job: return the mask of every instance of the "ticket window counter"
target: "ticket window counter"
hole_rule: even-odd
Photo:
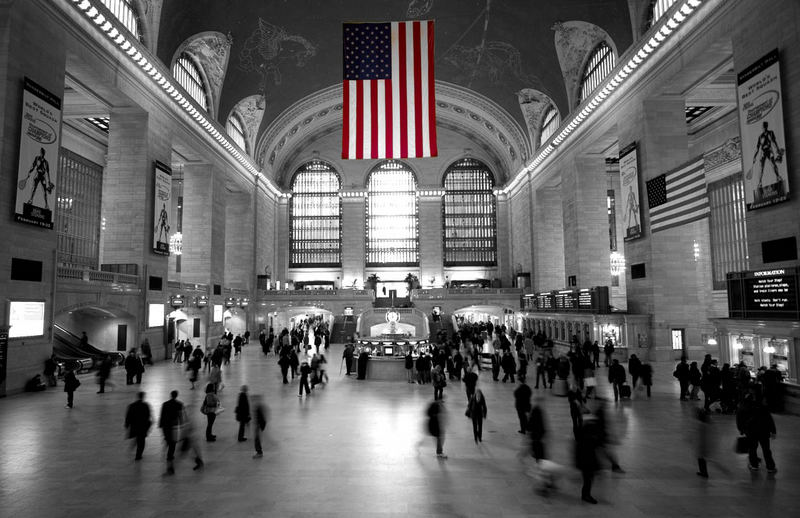
[[[744,363],[750,372],[755,376],[759,368],[764,367],[768,368],[775,364],[782,374],[784,379],[793,383],[797,383],[797,370],[794,365],[797,359],[793,358],[792,347],[793,338],[767,337],[741,334],[730,336],[729,342],[731,346],[730,356],[732,364]]]
[[[773,338],[760,338],[760,345],[761,365],[765,366],[768,368],[775,364],[785,380],[789,380],[796,383],[797,379],[797,372],[792,372],[790,360],[790,348],[789,339]]]

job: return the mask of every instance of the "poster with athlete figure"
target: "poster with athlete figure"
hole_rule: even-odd
[[[624,241],[628,241],[642,237],[642,232],[639,187],[639,182],[637,152],[637,146],[635,142],[621,149],[619,157],[620,183],[620,199],[616,210],[622,210]]]
[[[161,255],[169,255],[170,221],[172,185],[171,187],[171,168],[163,163],[156,161],[155,164],[154,202],[153,247],[154,252]]]
[[[53,209],[56,204],[55,188],[57,181],[58,156],[61,124],[61,99],[26,77],[23,83],[23,95],[18,172],[15,211],[15,221],[52,229],[54,225]]]
[[[782,107],[782,94],[778,50],[775,49],[738,74],[737,88],[746,206],[749,211],[787,200],[789,195],[788,166],[786,159],[786,145]]]

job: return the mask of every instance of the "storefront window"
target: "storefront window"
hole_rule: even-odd
[[[762,364],[768,368],[775,365],[785,379],[794,377],[794,373],[791,373],[789,361],[789,340],[783,339],[773,337],[773,338],[763,340],[762,355]]]

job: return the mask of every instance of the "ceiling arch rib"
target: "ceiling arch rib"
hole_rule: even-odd
[[[480,144],[495,160],[498,171],[504,171],[503,178],[518,170],[531,154],[531,146],[526,134],[513,118],[494,102],[468,89],[448,83],[436,81],[437,125],[457,131]],[[342,106],[342,85],[334,85],[305,98],[287,109],[266,128],[256,147],[256,159],[265,174],[281,185],[285,183],[278,177],[296,158],[299,149],[308,140],[312,140],[320,134],[327,134],[341,130]]]

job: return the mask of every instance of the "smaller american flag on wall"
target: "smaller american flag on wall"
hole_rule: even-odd
[[[707,217],[710,212],[705,175],[703,158],[700,157],[670,172],[666,173],[646,182],[650,220],[650,228],[653,233],[686,224]]]

